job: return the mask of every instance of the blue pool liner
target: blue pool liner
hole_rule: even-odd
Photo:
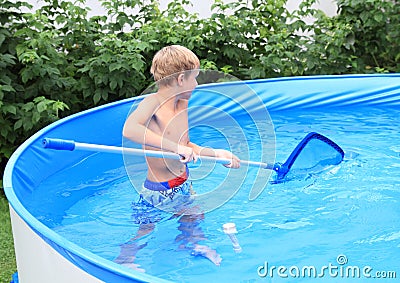
[[[123,126],[133,104],[138,103],[144,97],[139,97],[116,102],[85,111],[60,120],[39,131],[19,147],[11,157],[6,167],[3,182],[5,192],[11,206],[24,221],[54,249],[72,263],[88,273],[106,282],[168,282],[150,275],[132,271],[115,263],[100,257],[84,249],[62,237],[33,216],[30,212],[30,197],[37,187],[50,176],[74,164],[94,153],[80,152],[71,152],[66,159],[64,152],[47,150],[42,147],[42,140],[46,137],[78,140],[92,143],[122,146],[121,134]],[[400,107],[400,74],[377,74],[375,75],[324,76],[286,78],[245,81],[246,85],[263,101],[264,105],[259,105],[259,99],[251,99],[253,94],[243,93],[237,86],[244,82],[233,82],[200,86],[194,91],[189,106],[206,105],[219,110],[213,111],[199,107],[190,113],[190,120],[202,119],[219,120],[221,111],[229,112],[232,116],[249,115],[242,106],[246,104],[246,110],[251,109],[255,112],[261,108],[267,108],[269,112],[321,108],[326,110],[335,108],[350,107]],[[107,164],[97,164],[92,170],[74,178],[85,180],[103,172],[107,168]],[[77,192],[76,196],[59,203],[57,209],[62,211],[69,207],[80,198],[85,197]],[[229,93],[229,98],[216,94]],[[16,273],[12,282],[18,282],[18,277]],[[120,161],[123,165],[122,155]]]

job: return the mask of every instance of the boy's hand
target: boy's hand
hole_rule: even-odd
[[[177,152],[182,158],[180,161],[184,163],[187,163],[192,161],[196,162],[197,160],[197,156],[191,147],[180,145],[178,145],[178,152]]]
[[[219,158],[230,159],[231,161],[231,163],[222,165],[228,168],[235,168],[235,169],[240,167],[240,159],[229,151],[221,149],[214,149],[215,155],[215,157]]]

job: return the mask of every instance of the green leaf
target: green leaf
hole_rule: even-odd
[[[21,78],[23,83],[26,84],[29,80],[33,78],[33,73],[29,70],[26,68],[24,68],[21,73]]]
[[[32,114],[32,127],[33,125],[33,124],[37,124],[40,120],[41,117],[40,114],[41,113],[35,112]],[[30,128],[32,128],[31,126]]]
[[[47,107],[48,101],[42,101],[37,104],[37,109],[38,113],[39,113],[43,112],[47,110]]]
[[[4,33],[0,33],[0,46],[1,46],[6,38],[5,34]]]
[[[383,20],[383,14],[379,13],[375,13],[374,16],[375,21],[380,22],[384,21]]]
[[[103,100],[107,101],[108,99],[108,91],[104,90],[102,91],[102,95],[101,95]]]
[[[2,136],[5,138],[7,138],[8,132],[9,132],[7,128],[5,127],[1,127],[0,130],[1,137]]]
[[[0,89],[5,92],[15,92],[15,89],[10,85],[0,85]]]
[[[118,84],[116,80],[112,80],[110,83],[110,88],[112,91],[115,90]]]
[[[15,62],[16,57],[10,54],[1,54],[0,57],[1,55],[1,60],[8,65],[12,65],[16,63]]]
[[[14,130],[16,130],[22,127],[22,119],[19,119],[19,120],[15,122],[14,126]]]
[[[32,110],[35,106],[33,102],[29,102],[25,104],[20,108],[24,111],[27,112],[28,112]]]
[[[112,72],[114,71],[122,68],[122,64],[120,63],[111,63],[109,66],[109,71]]]
[[[100,102],[101,97],[101,93],[99,89],[97,89],[93,97],[93,101],[95,105],[98,104],[99,100]]]
[[[12,81],[10,77],[9,76],[4,74],[0,74],[0,82],[6,85],[11,85]]]
[[[2,110],[4,114],[7,114],[8,113],[16,115],[17,111],[17,108],[13,105],[6,105],[2,107]]]

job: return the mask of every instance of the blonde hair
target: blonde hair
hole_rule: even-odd
[[[185,71],[196,69],[200,68],[200,62],[198,58],[192,51],[185,47],[178,45],[171,45],[163,48],[156,53],[153,59],[152,64],[150,71],[153,76],[155,81],[160,85],[166,85],[170,84],[173,79],[179,74]]]

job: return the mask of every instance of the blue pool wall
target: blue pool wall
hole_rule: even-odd
[[[31,214],[32,196],[38,186],[52,175],[81,162],[84,158],[97,153],[80,151],[69,152],[43,149],[42,144],[43,137],[70,139],[81,142],[121,146],[122,142],[122,128],[133,104],[137,104],[142,98],[140,97],[120,101],[95,108],[70,116],[52,124],[36,133],[16,150],[7,164],[3,181],[5,192],[11,206],[29,227],[54,249],[75,265],[101,280],[108,282],[164,282],[164,280],[135,272],[99,257],[85,250],[63,238],[41,222]],[[324,76],[284,78],[221,83],[199,86],[194,92],[190,101],[190,106],[211,106],[229,113],[233,116],[247,115],[242,106],[256,113],[258,109],[267,108],[270,113],[294,109],[303,110],[315,108],[325,110],[346,107],[400,107],[400,74],[377,74],[374,75]],[[103,162],[89,168],[82,168],[86,172],[76,179],[71,177],[71,183],[79,183],[97,176],[108,169],[108,162]],[[190,114],[190,120],[217,120],[220,112],[206,111],[200,107]],[[63,211],[79,199],[85,197],[77,192],[75,196],[56,204],[58,210]],[[252,95],[237,86],[244,83],[250,92],[256,92],[258,99],[252,99]],[[123,164],[123,156],[112,156],[117,159]],[[219,95],[217,93],[229,93],[229,98]],[[57,195],[47,194],[48,199]],[[51,192],[56,194],[57,187]],[[105,158],[111,158],[108,154]]]

